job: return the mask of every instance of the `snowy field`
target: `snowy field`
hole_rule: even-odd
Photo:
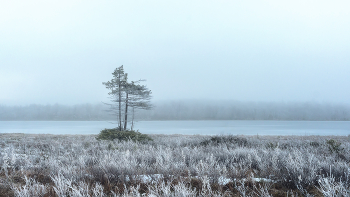
[[[148,143],[97,141],[93,135],[45,135],[23,134],[0,134],[0,196],[177,196],[350,196],[350,136],[225,136],[175,135],[151,135],[154,141]]]

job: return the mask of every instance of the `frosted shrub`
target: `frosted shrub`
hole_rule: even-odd
[[[96,183],[94,188],[92,189],[93,195],[95,197],[101,197],[105,196],[104,192],[103,191],[103,187],[100,183]]]
[[[173,187],[174,191],[172,195],[172,196],[177,197],[177,196],[182,197],[196,197],[197,193],[195,189],[192,190],[191,188],[187,187],[185,183],[183,182],[179,182],[178,184]]]
[[[270,189],[272,184],[270,183],[264,183],[266,184],[256,186],[254,185],[255,192],[254,192],[257,196],[264,197],[272,197],[272,196],[269,192]]]
[[[70,192],[69,191],[69,190],[72,186],[72,181],[65,178],[62,174],[58,173],[58,174],[51,177],[54,184],[53,188],[57,196],[60,197],[68,196]]]
[[[180,180],[176,185],[172,186],[163,182],[158,185],[149,187],[149,195],[147,196],[159,196],[180,197],[195,197],[199,195],[200,196],[222,196],[216,194],[212,191],[210,187],[208,189],[205,183],[203,186],[202,191],[200,194],[196,189],[192,189],[190,183],[189,185],[186,181]]]
[[[318,181],[319,183],[319,190],[324,196],[331,197],[342,197],[340,196],[346,197],[350,196],[350,190],[349,185],[347,185],[343,182],[342,181],[336,182],[334,178],[332,177],[325,177],[327,178],[322,178]]]
[[[80,182],[79,184],[75,186],[76,185],[71,186],[69,193],[69,196],[74,197],[85,197],[90,196],[90,190],[89,185],[83,182]],[[97,194],[101,195],[100,193]]]
[[[24,185],[20,187],[12,186],[12,188],[15,194],[15,196],[20,197],[40,197],[47,193],[47,186],[36,182],[34,179],[30,178],[29,178],[25,176],[24,178],[25,180],[25,185]]]

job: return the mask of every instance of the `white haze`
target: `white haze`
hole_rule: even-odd
[[[350,1],[337,1],[307,0],[281,1],[276,0],[260,1],[201,1],[197,0],[189,1],[180,0],[174,1],[73,1],[69,0],[49,1],[26,1],[0,1],[0,104],[7,105],[36,103],[41,104],[64,104],[95,103],[107,100],[107,91],[101,83],[111,79],[113,70],[123,64],[131,80],[147,79],[146,85],[153,91],[154,100],[204,99],[281,102],[313,102],[350,103],[350,55]]]

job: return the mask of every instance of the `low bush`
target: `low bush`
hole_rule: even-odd
[[[310,141],[310,146],[311,146],[316,148],[320,146],[320,143],[315,141],[311,142]]]
[[[200,145],[206,146],[211,145],[228,144],[235,144],[239,146],[243,146],[244,147],[248,145],[248,141],[247,139],[242,137],[234,136],[228,135],[230,136],[214,136],[209,139],[205,140],[200,143]]]
[[[276,143],[269,142],[266,144],[266,148],[269,149],[276,149],[278,146],[278,144]]]
[[[339,142],[333,139],[329,139],[331,140],[327,140],[328,147],[330,152],[332,153],[336,152],[335,153],[339,154],[345,149],[340,147],[342,146],[340,145],[343,145]]]
[[[137,131],[131,130],[126,130],[120,131],[120,130],[116,128],[114,129],[105,129],[100,132],[96,138],[98,140],[112,140],[127,141],[129,140],[141,142],[152,141],[152,138],[145,134],[143,134]]]

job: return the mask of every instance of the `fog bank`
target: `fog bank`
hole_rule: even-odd
[[[137,111],[135,115],[136,120],[294,120],[317,121],[350,121],[350,106],[346,105],[325,103],[299,102],[291,102],[287,103],[281,102],[251,102],[229,101],[180,100],[178,101],[162,101],[154,102],[154,109],[147,111]],[[61,104],[49,105],[37,105],[33,104],[24,106],[0,106],[0,121],[7,121],[21,120],[32,121],[40,120],[47,121],[51,120],[60,121],[89,121],[116,120],[117,118],[114,114],[108,111],[108,106],[101,104],[59,105]]]

